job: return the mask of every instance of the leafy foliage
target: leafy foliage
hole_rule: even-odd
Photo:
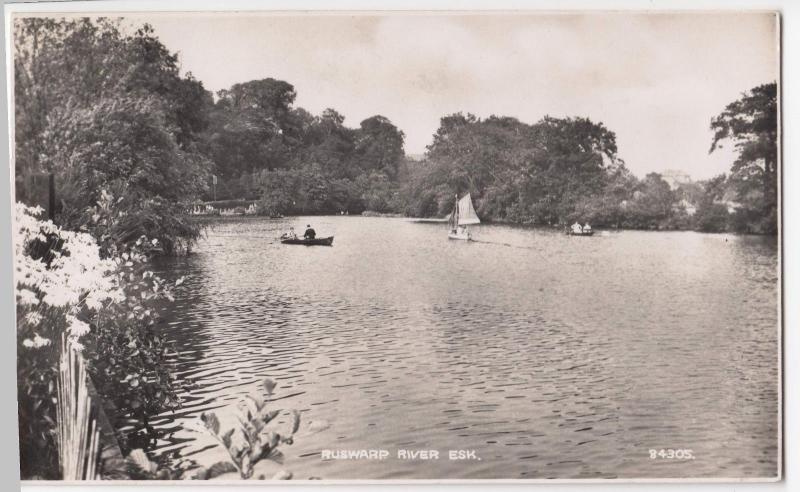
[[[266,407],[277,383],[268,378],[264,380],[264,387],[268,396],[265,401],[249,395],[239,403],[237,417],[238,425],[223,431],[219,418],[212,412],[204,412],[200,417],[204,428],[222,444],[228,452],[232,463],[243,479],[248,479],[252,477],[255,465],[262,460],[271,460],[280,462],[281,458],[278,448],[281,444],[292,445],[294,434],[299,430],[300,422],[300,414],[296,411],[292,412],[292,425],[287,434],[283,434],[273,431],[266,431],[266,426],[272,422],[281,412],[280,410],[270,410]],[[281,471],[271,478],[276,479],[286,479],[291,478],[291,473]]]
[[[193,460],[184,458],[174,458],[165,454],[156,461],[151,461],[145,450],[138,448],[129,453],[126,458],[127,472],[129,478],[135,480],[210,480],[227,473],[238,472],[234,465],[228,462],[220,462],[210,467],[206,468],[199,465]]]
[[[236,425],[226,430],[215,413],[207,412],[201,414],[198,424],[199,429],[212,435],[228,452],[231,461],[218,462],[209,467],[200,466],[192,459],[163,456],[157,461],[151,461],[144,449],[133,449],[126,458],[129,478],[141,480],[209,480],[230,473],[238,473],[241,478],[246,479],[252,478],[257,463],[267,460],[281,464],[284,460],[279,448],[282,444],[291,445],[300,426],[300,413],[293,410],[291,427],[283,434],[265,428],[281,414],[281,410],[266,408],[276,386],[274,381],[268,378],[262,382],[267,395],[266,399],[249,395],[238,404],[236,415],[237,421]],[[279,470],[270,478],[274,480],[287,480],[292,478],[293,474],[285,470]],[[265,479],[265,475],[260,475],[258,479]]]
[[[355,213],[374,208],[385,210],[394,191],[404,154],[403,147],[404,135],[385,117],[378,115],[366,119],[355,129],[345,127],[344,116],[329,107],[318,116],[312,115],[302,108],[292,106],[296,95],[293,86],[286,82],[269,78],[235,85],[218,93],[218,100],[211,114],[211,123],[205,134],[206,139],[205,150],[214,162],[214,171],[220,178],[217,194],[218,198],[259,199],[261,214],[311,214],[349,212]]]
[[[120,419],[133,418],[146,428],[148,415],[161,412],[177,404],[166,358],[166,347],[154,329],[158,319],[157,303],[172,299],[172,286],[161,280],[146,269],[147,251],[158,242],[141,238],[121,251],[112,244],[103,249],[88,233],[68,231],[36,218],[40,211],[17,204],[14,235],[17,303],[18,361],[18,384],[22,473],[24,477],[39,476],[52,478],[58,469],[53,432],[55,421],[55,387],[60,336],[65,333],[73,346],[81,349],[88,362],[89,372],[108,411]],[[109,224],[100,205],[96,213],[96,222]],[[105,204],[114,200],[109,194],[103,194]]]
[[[580,201],[584,208],[590,204],[585,199],[598,195],[611,184],[614,173],[625,173],[624,164],[616,158],[615,135],[603,126],[584,118],[564,119],[546,117],[534,125],[525,124],[514,118],[492,116],[482,121],[474,115],[459,113],[443,117],[433,142],[429,147],[425,165],[417,167],[411,176],[412,185],[405,189],[406,211],[410,213],[443,215],[450,209],[454,195],[470,192],[475,200],[479,215],[489,220],[527,223],[552,224],[565,223],[580,212]]]
[[[15,58],[16,178],[21,181],[28,172],[51,172],[55,174],[60,202],[58,222],[69,228],[93,231],[84,213],[98,202],[100,189],[110,190],[118,199],[118,216],[128,216],[125,234],[116,239],[121,242],[134,241],[142,235],[159,238],[166,253],[175,252],[198,237],[198,226],[180,219],[185,204],[205,190],[209,161],[198,150],[197,134],[207,126],[211,97],[192,76],[180,77],[176,57],[161,44],[147,24],[132,34],[123,33],[116,22],[105,19],[22,18],[15,21]]]
[[[755,87],[743,94],[741,98],[727,105],[723,111],[711,121],[711,128],[714,132],[710,153],[722,146],[724,141],[732,141],[739,155],[732,166],[728,184],[733,191],[737,202],[741,205],[737,211],[736,229],[743,232],[757,232],[773,234],[777,232],[778,135],[777,98],[777,83],[770,83]]]
[[[21,473],[23,477],[60,478],[57,449],[55,438],[58,365],[62,335],[66,333],[76,346],[81,347],[79,340],[90,330],[87,321],[107,302],[117,301],[121,298],[114,274],[114,262],[100,258],[100,250],[90,235],[61,230],[51,222],[38,220],[42,209],[32,209],[17,203],[14,224],[14,257],[16,288],[17,352],[18,356],[17,385],[20,440]]]

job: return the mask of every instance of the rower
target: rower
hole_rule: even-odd
[[[304,233],[304,238],[307,239],[311,239],[311,240],[315,239],[316,233],[314,229],[309,225],[307,225],[307,228]]]
[[[586,233],[590,233],[592,229],[588,222],[583,227],[583,232]]]
[[[576,234],[581,234],[583,230],[581,226],[578,222],[575,222],[571,227],[573,233]]]

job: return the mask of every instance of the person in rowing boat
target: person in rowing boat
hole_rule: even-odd
[[[315,239],[316,233],[314,229],[309,225],[307,225],[307,228],[304,233],[304,239],[308,239],[312,240]]]
[[[572,232],[574,234],[581,234],[583,230],[582,226],[577,222],[571,226]]]
[[[294,227],[290,227],[289,231],[285,233],[281,236],[281,239],[297,239],[297,235],[294,229]]]
[[[588,222],[583,226],[583,233],[589,233],[593,230]]]

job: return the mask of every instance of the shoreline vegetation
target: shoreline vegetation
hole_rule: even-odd
[[[347,127],[344,116],[330,107],[317,116],[294,104],[297,94],[291,82],[268,78],[241,82],[213,94],[189,73],[181,73],[179,59],[146,23],[135,30],[123,26],[120,18],[16,18],[13,27],[15,134],[15,179],[18,205],[15,223],[19,436],[22,479],[63,479],[56,440],[58,356],[66,340],[79,350],[123,452],[154,477],[179,476],[168,456],[158,463],[148,461],[157,437],[149,418],[180,406],[180,382],[168,363],[171,346],[160,336],[160,313],[184,280],[169,283],[155,276],[149,267],[153,256],[187,253],[205,225],[187,212],[205,202],[227,203],[233,211],[270,216],[341,214],[386,217],[412,216],[433,221],[448,214],[455,195],[472,194],[478,214],[488,222],[562,227],[577,220],[599,228],[686,229],[714,232],[777,234],[777,93],[774,81],[748,90],[710,119],[711,150],[732,143],[740,154],[728,173],[697,183],[652,172],[641,179],[631,173],[618,153],[615,132],[590,118],[543,116],[532,125],[504,115],[444,114],[423,159],[406,156],[403,132],[385,116],[375,115]],[[252,462],[281,442],[288,444],[299,423],[289,434],[263,442],[260,431],[246,435],[249,448],[230,453],[243,477],[253,472],[237,461],[245,451]],[[41,209],[22,206],[40,204],[29,178],[44,175],[51,181],[46,220]],[[230,449],[229,438],[210,417],[205,424]],[[256,398],[258,413],[265,407]]]
[[[190,219],[202,223],[230,220],[265,219],[277,220],[304,217],[331,217],[350,216],[350,214],[332,213],[306,214],[300,215],[290,215],[278,217],[270,217],[266,215],[254,214],[240,214],[236,213],[226,214],[210,213],[190,215]],[[648,228],[638,227],[622,227],[614,226],[591,226],[595,231],[639,231],[668,232],[673,231],[696,232],[715,234],[725,234],[767,236],[773,235],[755,232],[728,230],[710,230],[706,231],[687,227],[683,228],[660,228],[656,226]],[[444,224],[448,221],[447,217],[417,217],[405,215],[401,213],[384,213],[369,211],[365,211],[353,217],[403,219],[417,223]],[[537,229],[545,229],[561,231],[565,229],[565,225],[553,224],[524,223],[509,221],[484,219],[481,224],[490,225],[498,225]]]

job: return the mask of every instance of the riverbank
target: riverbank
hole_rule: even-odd
[[[227,222],[245,220],[268,220],[272,221],[289,220],[300,217],[338,217],[342,214],[311,214],[293,215],[282,217],[271,217],[263,215],[243,214],[224,215],[214,214],[206,215],[187,215],[191,220],[198,223]],[[777,234],[773,234],[746,232],[739,232],[731,230],[717,230],[709,231],[690,228],[682,228],[652,227],[648,228],[595,226],[591,227],[597,232],[605,231],[610,232],[639,231],[662,232],[696,232],[706,234],[728,234],[740,236],[752,236],[777,237]],[[366,212],[361,214],[343,215],[347,217],[357,217],[403,219],[416,223],[442,224],[447,223],[448,218],[414,217],[398,213],[390,213]],[[500,220],[482,219],[482,225],[500,225],[517,227],[523,229],[541,229],[556,231],[564,231],[566,225],[534,224]]]

